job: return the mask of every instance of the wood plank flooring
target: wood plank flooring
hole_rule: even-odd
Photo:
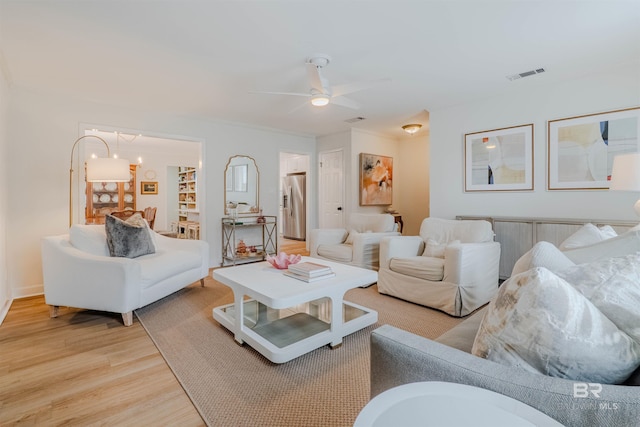
[[[51,319],[43,295],[15,300],[0,328],[0,426],[21,425],[162,425],[203,426],[204,422],[150,338],[135,317],[132,326],[124,328],[120,314],[61,308],[59,318]],[[280,240],[280,251],[308,255],[304,242]]]

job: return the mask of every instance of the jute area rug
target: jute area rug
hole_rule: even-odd
[[[210,278],[205,280],[205,288],[195,284],[144,308],[136,310],[136,315],[160,351],[207,424],[213,426],[351,426],[360,411],[369,401],[370,385],[369,337],[372,331],[383,324],[390,324],[429,338],[435,338],[461,321],[443,313],[387,296],[379,294],[375,285],[365,289],[358,288],[347,292],[345,299],[378,311],[378,323],[343,338],[343,345],[335,350],[325,346],[284,364],[274,364],[247,345],[240,346],[236,344],[232,334],[213,319],[212,308],[233,302],[233,294],[229,288]]]

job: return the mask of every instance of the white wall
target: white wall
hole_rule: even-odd
[[[345,165],[345,219],[352,212],[374,213],[383,212],[388,206],[359,206],[359,153],[366,153],[375,154],[393,157],[394,161],[393,200],[392,206],[402,214],[404,225],[403,234],[413,233],[417,235],[422,220],[429,215],[429,133],[424,131],[418,136],[406,137],[399,140],[359,129],[353,129],[348,132],[318,137],[318,152],[344,149]]]
[[[429,216],[429,169],[430,165],[429,154],[429,129],[426,125],[420,133],[402,138],[399,142],[399,151],[398,162],[394,161],[394,172],[398,185],[394,187],[394,208],[401,214],[403,222],[403,235],[418,235],[423,219]],[[428,124],[428,113],[426,116]]]
[[[9,183],[10,181],[8,148],[10,139],[7,134],[7,111],[9,95],[9,90],[7,82],[0,66],[0,324],[8,311],[12,296],[8,280],[7,253],[7,231],[8,221],[7,216],[9,211],[8,204]],[[2,60],[0,51],[0,65]]]
[[[202,237],[210,243],[211,266],[220,265],[220,219],[223,215],[224,181],[224,169],[229,157],[236,154],[249,155],[256,160],[260,173],[260,203],[266,215],[277,214],[278,208],[279,165],[278,152],[283,151],[315,151],[315,138],[212,121],[192,120],[117,108],[33,92],[13,87],[11,91],[12,101],[8,109],[7,129],[8,155],[11,160],[7,168],[12,184],[8,191],[8,204],[11,208],[7,213],[7,240],[11,242],[12,250],[7,256],[8,283],[15,297],[43,292],[40,250],[40,240],[42,236],[66,233],[68,228],[68,162],[73,141],[78,138],[80,123],[101,123],[115,128],[137,129],[146,134],[178,135],[204,141],[203,179],[205,187],[206,218],[200,218],[204,232]]]
[[[640,105],[640,61],[624,67],[617,67],[609,74],[587,75],[553,86],[544,86],[544,75],[515,81],[513,91],[494,98],[430,112],[430,159],[430,192],[431,196],[430,211],[433,217],[453,218],[457,215],[521,216],[532,217],[626,220],[638,220],[631,206],[639,195],[627,193],[589,190],[575,191],[546,191],[547,121],[551,120],[638,106]],[[534,123],[534,191],[522,192],[488,192],[464,193],[463,177],[463,141],[465,133],[515,126],[529,123]]]

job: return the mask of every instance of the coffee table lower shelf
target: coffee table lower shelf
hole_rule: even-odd
[[[244,301],[244,321],[239,332],[235,330],[236,326],[234,304],[228,304],[213,309],[213,317],[223,326],[236,334],[236,339],[241,345],[244,341],[274,363],[284,363],[325,345],[337,342],[341,343],[341,339],[348,335],[375,323],[378,317],[377,312],[362,306],[350,302],[342,301],[343,310],[342,323],[332,328],[329,322],[307,312],[301,312],[294,310],[278,310],[270,308],[254,300],[250,299]]]

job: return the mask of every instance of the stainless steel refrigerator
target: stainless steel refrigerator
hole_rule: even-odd
[[[306,240],[306,173],[289,173],[283,180],[283,198],[282,202],[283,214],[283,237],[289,239],[302,240]]]

